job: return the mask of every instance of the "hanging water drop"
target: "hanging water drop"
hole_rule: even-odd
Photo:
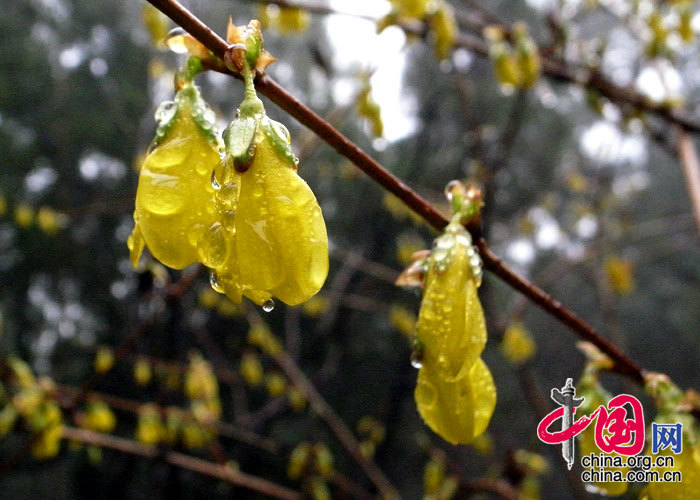
[[[274,300],[271,298],[269,299],[263,303],[262,308],[264,312],[268,312],[268,313],[274,310],[275,304]]]
[[[418,369],[422,368],[423,364],[422,362],[424,354],[424,350],[423,345],[420,341],[414,340],[413,344],[410,358],[410,362],[412,367]]]
[[[210,271],[209,280],[211,286],[213,290],[219,293],[224,293],[224,291],[220,284],[219,284],[217,275],[214,271]]]
[[[213,189],[217,191],[221,188],[221,187],[216,178],[216,168],[212,170],[211,179],[211,184]]]

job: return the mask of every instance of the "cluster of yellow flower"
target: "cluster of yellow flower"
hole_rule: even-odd
[[[333,456],[325,443],[319,442],[314,444],[302,442],[293,449],[290,455],[287,470],[287,474],[290,479],[297,480],[303,479],[309,492],[314,500],[331,500],[330,491],[326,482],[334,475],[335,471],[333,464]]]
[[[290,405],[295,411],[302,411],[306,406],[306,400],[302,393],[294,386],[287,383],[286,377],[275,371],[266,372],[257,354],[251,350],[247,350],[241,358],[240,370],[241,376],[250,386],[255,387],[261,385],[264,381],[267,392],[272,397],[278,397],[286,395]],[[275,358],[281,355],[283,351],[283,347],[280,341],[264,323],[251,325],[248,335],[248,344],[259,349],[268,356]]]
[[[506,35],[502,28],[495,26],[489,26],[484,31],[484,35],[490,44],[489,54],[493,64],[496,77],[504,91],[508,92],[515,88],[529,89],[538,81],[541,71],[541,63],[538,48],[528,32],[527,25],[521,22],[515,24],[510,34],[510,42],[506,39]]]
[[[7,365],[11,374],[11,384],[6,388],[0,385],[0,435],[3,436],[10,432],[21,417],[25,428],[36,437],[32,440],[31,448],[33,456],[38,459],[47,459],[53,457],[59,453],[63,427],[63,417],[59,406],[51,396],[56,391],[53,382],[46,378],[36,379],[30,367],[24,361],[11,356],[7,361]]]
[[[399,25],[404,22],[419,21],[428,23],[438,59],[442,60],[448,58],[455,43],[458,31],[454,10],[446,0],[391,0],[392,10],[389,14],[378,21],[378,32],[392,25]]]
[[[273,296],[290,305],[302,303],[317,293],[325,281],[328,270],[328,240],[321,210],[310,188],[297,174],[297,161],[291,150],[289,133],[283,125],[268,118],[253,85],[254,72],[263,53],[259,23],[253,21],[246,27],[229,27],[228,41],[241,49],[228,62],[243,74],[246,86],[245,97],[234,120],[223,133],[223,146],[216,127],[214,113],[203,100],[192,79],[201,69],[201,60],[191,57],[176,79],[179,89],[173,102],[163,103],[156,114],[159,125],[152,151],[147,155],[140,173],[134,217],[135,228],[128,242],[133,264],[137,264],[144,245],[148,246],[153,256],[165,265],[179,269],[199,261],[211,269],[211,286],[238,304],[244,295],[270,311],[274,305]]]
[[[397,283],[423,285],[424,292],[416,328],[412,361],[419,371],[415,397],[419,412],[429,426],[451,444],[467,444],[486,430],[495,406],[496,390],[490,371],[480,357],[487,335],[483,313],[477,293],[482,277],[481,260],[463,223],[475,216],[480,208],[481,201],[479,193],[453,181],[446,188],[447,197],[452,204],[454,215],[441,236],[436,239],[429,254],[419,253],[418,260],[403,273]]]
[[[384,441],[386,434],[385,426],[377,419],[368,415],[359,419],[356,426],[358,434],[360,437],[359,447],[363,456],[370,458],[374,456],[377,447]]]
[[[49,236],[54,235],[68,224],[68,216],[47,206],[42,206],[36,211],[30,204],[23,202],[16,203],[12,214],[15,224],[22,229],[30,229],[35,223],[39,230]],[[8,201],[4,195],[0,192],[0,217],[8,213]]]
[[[423,500],[450,500],[454,497],[458,490],[459,482],[457,475],[453,474],[448,475],[446,472],[446,458],[444,452],[436,448],[432,450],[431,455],[424,468],[423,479],[424,495]]]
[[[154,404],[146,404],[141,407],[135,432],[136,438],[141,442],[148,445],[155,445],[161,443],[173,445],[179,441],[187,448],[196,449],[208,445],[217,435],[217,425],[221,417],[221,405],[219,397],[218,382],[209,363],[198,354],[192,354],[185,376],[183,390],[189,401],[190,407],[188,412],[176,407],[161,408]]]

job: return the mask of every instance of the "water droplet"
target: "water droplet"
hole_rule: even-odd
[[[264,312],[269,312],[273,311],[275,307],[275,303],[273,299],[271,298],[269,299],[263,303],[262,308]]]
[[[291,143],[291,138],[290,134],[288,130],[284,125],[280,123],[275,121],[271,121],[273,129],[279,138],[284,141],[288,144]]]
[[[224,293],[223,289],[219,283],[217,274],[213,271],[211,271],[209,277],[209,281],[211,286],[213,290],[219,293]]]
[[[216,268],[220,267],[227,261],[230,250],[223,227],[217,222],[204,231],[198,242],[198,252],[202,263],[209,267]]]
[[[213,189],[217,191],[221,188],[216,178],[216,167],[213,171],[212,169],[211,180],[211,184]]]
[[[422,368],[423,364],[422,362],[424,351],[423,345],[419,340],[414,340],[411,353],[410,360],[411,366],[417,369]]]
[[[456,180],[452,180],[446,185],[445,190],[445,195],[447,200],[451,202],[456,191],[459,189],[463,190],[464,188],[460,181]]]
[[[156,110],[154,115],[156,120],[159,125],[162,125],[168,122],[173,118],[177,111],[177,105],[172,101],[165,101],[160,104]]]
[[[203,120],[204,120],[210,124],[214,123],[216,119],[216,117],[215,113],[211,108],[207,108],[204,112],[202,116]]]
[[[187,235],[188,241],[191,245],[196,246],[196,245],[202,234],[206,228],[204,224],[198,223],[193,223],[188,229]]]
[[[217,194],[217,200],[223,207],[231,209],[235,209],[238,193],[238,184],[230,182],[227,182],[220,186],[220,190]]]
[[[180,54],[184,54],[188,53],[187,44],[186,46],[185,39],[186,33],[184,29],[180,28],[175,28],[169,32],[166,38],[165,42],[169,49],[174,52]]]

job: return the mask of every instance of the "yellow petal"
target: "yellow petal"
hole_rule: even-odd
[[[495,407],[496,391],[490,372],[484,362],[479,358],[474,364],[468,375],[457,380],[449,381],[427,363],[420,369],[415,394],[415,398],[418,410],[424,420],[431,429],[452,444],[468,444],[485,430]]]
[[[436,367],[447,380],[455,380],[466,375],[484,348],[487,336],[485,322],[474,279],[471,272],[469,251],[471,247],[468,234],[462,226],[455,226],[439,238],[431,255],[424,296],[422,301],[417,326],[417,339],[424,347],[424,355],[428,363],[436,363]]]
[[[235,221],[236,231],[235,240],[238,270],[238,280],[244,295],[259,303],[264,302],[272,294],[291,306],[302,303],[318,292],[325,281],[328,270],[328,246],[326,230],[319,206],[310,188],[297,174],[294,167],[278,154],[263,132],[258,131],[255,158],[250,168],[240,176],[240,196]]]
[[[135,212],[140,233],[153,256],[168,267],[180,269],[198,261],[197,241],[202,232],[215,221],[215,209],[212,198],[211,173],[219,158],[217,145],[195,121],[195,102],[201,101],[197,90],[191,86],[186,86],[176,97],[177,113],[159,145],[146,157],[140,173]],[[138,237],[135,231],[133,241],[132,262],[138,258]]]

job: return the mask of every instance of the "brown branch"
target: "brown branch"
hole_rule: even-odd
[[[151,459],[163,459],[169,464],[255,491],[267,496],[284,500],[301,500],[301,494],[295,491],[261,478],[240,471],[230,466],[217,464],[184,454],[172,451],[161,452],[158,448],[143,445],[135,441],[115,436],[72,427],[63,427],[63,437],[66,439],[111,449],[125,453]]]
[[[697,152],[692,139],[686,131],[680,129],[678,140],[678,153],[686,182],[693,209],[693,213],[698,227],[700,233],[700,163],[698,160]]]
[[[447,224],[447,220],[438,210],[327,122],[284,89],[267,75],[263,74],[256,79],[256,86],[259,91],[300,122],[313,131],[340,154],[347,158],[384,188],[396,196],[439,231]],[[525,295],[547,312],[569,327],[583,339],[590,341],[616,362],[616,371],[630,376],[639,383],[643,382],[643,370],[593,328],[546,293],[513,271],[489,249],[485,241],[479,237],[478,228],[469,228],[473,231],[481,253],[485,268]],[[175,0],[147,0],[202,43],[218,57],[222,58],[229,47],[226,42]]]

